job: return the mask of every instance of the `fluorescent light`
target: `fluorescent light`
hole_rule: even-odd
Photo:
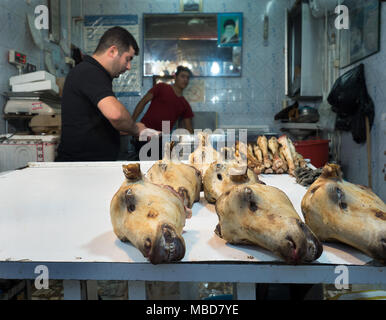
[[[218,96],[214,96],[211,100],[213,104],[214,104],[219,101],[219,100]]]
[[[216,75],[220,72],[220,68],[218,63],[217,62],[213,62],[211,69],[211,73],[215,75]]]

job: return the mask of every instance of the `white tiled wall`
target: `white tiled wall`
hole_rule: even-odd
[[[281,108],[281,102],[284,97],[284,56],[283,52],[284,40],[284,15],[289,1],[283,0],[203,0],[203,12],[211,13],[232,12],[243,12],[244,22],[242,68],[242,77],[234,78],[205,78],[206,95],[204,103],[192,103],[193,111],[218,111],[220,125],[272,125],[274,116]],[[84,0],[84,11],[85,15],[100,14],[137,14],[140,19],[140,28],[142,37],[142,13],[180,13],[180,0],[134,0],[130,1],[118,0]],[[264,48],[262,39],[263,29],[263,15],[269,7],[269,45]],[[126,106],[131,113],[141,97],[119,98]],[[153,86],[150,78],[145,78],[143,81],[142,96]],[[142,45],[142,38],[138,44]]]
[[[283,0],[243,0],[239,1],[229,0],[204,0],[203,12],[243,12],[244,17],[243,52],[242,62],[243,68],[241,78],[205,78],[206,93],[204,103],[192,103],[193,111],[217,111],[219,115],[219,124],[252,125],[273,124],[273,115],[281,109],[281,101],[284,97],[284,57],[283,53],[284,33],[284,13],[289,1]],[[34,44],[26,24],[26,13],[33,13],[36,4],[46,4],[48,0],[0,0],[0,25],[2,31],[0,35],[0,53],[3,57],[0,61],[2,74],[0,78],[0,92],[8,91],[8,78],[17,73],[17,69],[7,63],[5,56],[8,50],[13,48],[28,54],[28,61],[36,65],[40,69],[44,68],[44,56]],[[180,0],[83,0],[83,8],[80,0],[71,0],[72,12],[73,16],[96,14],[137,14],[140,18],[140,28],[142,32],[142,14],[151,12],[158,13],[180,13]],[[263,15],[269,6],[269,45],[264,48],[262,39],[263,27]],[[57,76],[62,76],[63,64],[63,58],[61,50],[54,45],[49,44],[53,49],[58,69]],[[140,97],[129,97],[120,99],[127,107],[129,111],[133,111]],[[78,23],[73,23],[74,32],[72,33],[73,43],[82,45],[82,37]],[[61,0],[63,30],[67,30],[66,7],[67,0]],[[144,78],[141,95],[145,94],[152,86],[151,78]],[[0,132],[4,132],[5,121],[0,120]],[[1,96],[0,103],[2,109],[5,102]],[[142,46],[142,33],[139,42]]]

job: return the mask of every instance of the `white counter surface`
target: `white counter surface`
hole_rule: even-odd
[[[148,263],[139,250],[130,244],[120,242],[113,232],[109,212],[110,201],[124,179],[121,167],[125,162],[105,163],[34,163],[28,168],[8,173],[0,176],[0,262],[9,261],[18,262],[23,261],[38,262],[89,262]],[[257,247],[241,245],[230,245],[213,233],[218,221],[214,206],[206,203],[202,192],[200,202],[193,205],[193,218],[186,220],[183,236],[186,244],[186,253],[182,262],[240,262],[281,263],[280,259],[266,250]],[[371,258],[355,249],[342,244],[324,244],[324,253],[314,264],[353,265],[363,265],[371,261]],[[287,175],[261,175],[261,180],[284,191],[292,202],[296,210],[303,220],[300,207],[301,200],[307,189],[296,183],[294,178]],[[141,163],[141,171],[146,172],[154,162]]]

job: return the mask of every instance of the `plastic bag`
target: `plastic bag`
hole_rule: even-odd
[[[366,131],[365,120],[368,116],[371,129],[374,119],[374,105],[372,100],[367,91],[364,74],[364,65],[360,63],[360,65],[350,70],[337,79],[327,99],[332,106],[332,110],[337,114],[336,129],[347,131],[351,131],[354,141],[358,143],[362,143],[366,141]]]
[[[337,115],[336,113],[332,111],[332,108],[325,100],[319,105],[318,110],[320,116],[319,123],[323,129],[329,132],[333,132],[335,130],[336,124]]]

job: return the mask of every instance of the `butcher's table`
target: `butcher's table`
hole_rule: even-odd
[[[312,264],[294,266],[285,264],[269,251],[253,246],[228,244],[214,233],[218,220],[214,207],[206,202],[202,192],[200,202],[194,204],[192,218],[186,221],[183,235],[186,245],[186,253],[181,262],[159,265],[151,265],[133,245],[118,240],[112,229],[109,210],[110,201],[124,179],[121,165],[129,162],[98,162],[94,163],[30,163],[28,168],[7,173],[0,176],[0,279],[34,279],[42,274],[39,265],[47,266],[49,279],[63,279],[65,300],[81,298],[81,280],[127,280],[129,284],[129,299],[145,299],[145,281],[210,282],[231,282],[236,284],[238,299],[255,299],[255,283],[335,283],[343,269],[348,270],[349,284],[386,284],[386,267],[375,263],[366,255],[348,246],[341,244],[324,243],[322,256]],[[288,175],[261,175],[261,180],[284,191],[292,202],[303,221],[300,205],[306,190]],[[145,173],[154,162],[141,162],[141,170]]]

